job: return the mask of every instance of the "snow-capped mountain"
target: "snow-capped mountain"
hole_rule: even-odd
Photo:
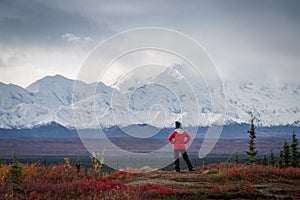
[[[279,86],[273,85],[266,86],[252,84],[254,83],[245,82],[243,83],[225,83],[226,92],[227,96],[227,104],[226,113],[228,118],[238,123],[243,123],[249,116],[252,112],[255,117],[258,124],[270,126],[271,125],[282,125],[293,124],[299,120],[300,116],[300,85],[293,83],[285,83]]]
[[[210,92],[213,88],[208,88],[203,80],[198,79],[183,65],[174,65],[157,72],[152,72],[146,76],[138,70],[128,74],[110,87],[102,83],[87,84],[81,81],[74,81],[59,75],[44,77],[24,89],[16,85],[0,83],[0,128],[31,128],[35,126],[55,122],[69,128],[96,128],[100,126],[109,127],[116,125],[125,126],[132,124],[148,124],[158,127],[172,126],[175,120],[184,120],[185,126],[207,126],[214,122],[218,116],[212,112],[212,108]],[[262,126],[283,125],[291,124],[299,126],[300,112],[300,84],[288,83],[277,85],[260,85],[248,82],[239,83],[235,82],[225,82],[224,86],[226,98],[225,123],[248,123],[252,113],[257,123]]]
[[[34,103],[34,97],[33,99],[34,94],[29,92],[26,90],[16,85],[10,84],[4,84],[0,82],[0,109],[1,111],[5,111],[10,110],[14,108],[18,105],[22,103],[24,103],[29,104]]]

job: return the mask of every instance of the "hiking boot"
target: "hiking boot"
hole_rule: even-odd
[[[196,171],[195,168],[190,168],[189,171]]]

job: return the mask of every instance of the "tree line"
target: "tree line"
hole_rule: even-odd
[[[292,139],[290,143],[286,140],[285,141],[280,152],[280,160],[277,162],[272,149],[270,152],[269,158],[268,160],[266,154],[262,157],[258,157],[257,154],[258,152],[255,147],[255,142],[254,140],[256,137],[255,133],[254,118],[252,118],[251,121],[250,129],[248,130],[249,136],[248,145],[248,149],[249,150],[245,151],[246,155],[246,157],[242,159],[244,160],[246,164],[261,164],[274,166],[276,165],[282,168],[291,167],[300,167],[299,163],[300,161],[300,153],[298,150],[298,142],[297,137],[294,131],[293,131],[292,135]],[[238,153],[237,154],[236,152],[234,161],[237,163],[239,162]]]

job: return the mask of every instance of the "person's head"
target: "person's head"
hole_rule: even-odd
[[[182,128],[182,126],[180,122],[178,120],[177,122],[176,120],[175,125],[176,130],[178,128]]]

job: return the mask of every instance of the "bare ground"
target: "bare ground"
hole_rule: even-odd
[[[126,181],[128,185],[158,184],[168,188],[174,189],[178,189],[184,191],[184,195],[175,196],[171,199],[283,199],[294,199],[300,199],[300,180],[293,180],[293,183],[279,183],[271,182],[255,183],[251,183],[251,187],[255,188],[255,191],[247,193],[247,187],[245,192],[240,192],[238,187],[235,191],[228,192],[228,191],[221,192],[223,191],[216,191],[212,188],[219,187],[234,187],[234,185],[241,185],[245,184],[245,188],[250,183],[224,181],[214,180],[214,178],[217,172],[197,168],[196,172],[190,172],[187,170],[182,170],[182,172],[178,173],[170,171],[165,171],[159,170],[141,174],[137,174],[127,180]]]

